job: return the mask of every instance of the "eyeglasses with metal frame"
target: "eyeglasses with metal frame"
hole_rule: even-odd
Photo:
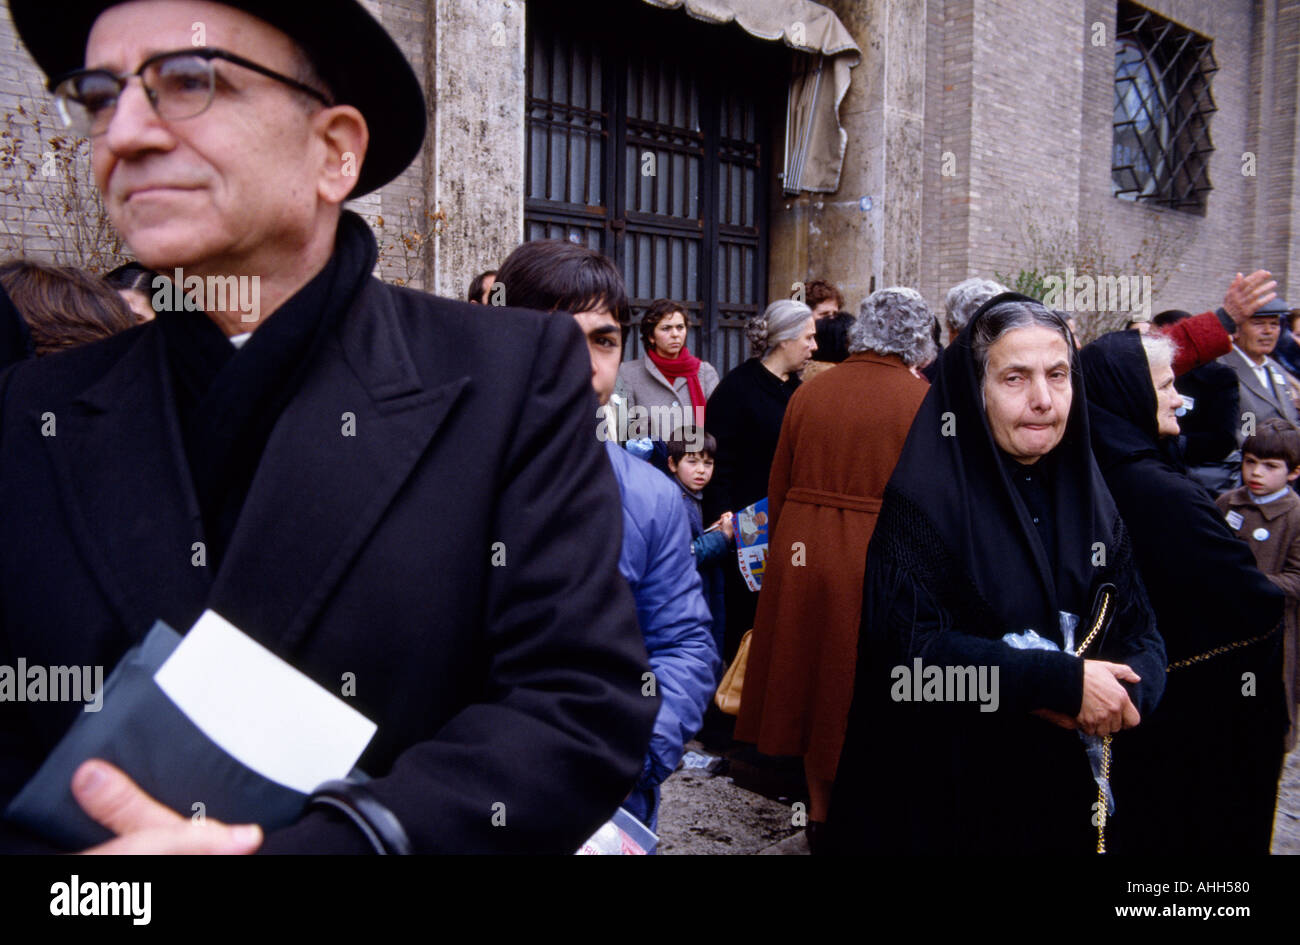
[[[133,72],[118,74],[102,69],[79,69],[51,81],[50,86],[63,123],[76,134],[94,137],[104,133],[111,122],[119,98],[131,76],[139,77],[149,102],[158,116],[171,122],[198,116],[207,110],[213,102],[218,77],[213,60],[226,61],[280,82],[331,107],[333,103],[325,94],[303,83],[225,50],[205,48],[160,53],[149,57]]]

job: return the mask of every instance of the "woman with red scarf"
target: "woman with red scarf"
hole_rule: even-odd
[[[645,357],[621,364],[616,395],[622,394],[627,410],[629,436],[633,438],[644,436],[661,441],[670,439],[677,427],[692,425],[703,428],[705,403],[720,380],[713,366],[692,355],[686,346],[687,322],[684,306],[670,299],[658,299],[651,303],[641,322],[640,328],[645,350]]]

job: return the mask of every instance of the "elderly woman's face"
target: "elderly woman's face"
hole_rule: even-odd
[[[1064,436],[1072,401],[1070,357],[1066,342],[1058,332],[1043,326],[1034,326],[1010,330],[990,347],[984,386],[986,416],[997,445],[1020,463],[1031,464],[1056,447]]]
[[[776,350],[784,360],[788,371],[798,371],[805,367],[817,349],[815,319],[810,316],[803,325],[798,336],[784,341],[777,345]]]
[[[1158,367],[1151,366],[1152,383],[1156,391],[1158,435],[1163,436],[1175,436],[1181,433],[1176,412],[1183,405],[1183,401],[1174,384],[1175,376],[1171,365],[1165,364]]]

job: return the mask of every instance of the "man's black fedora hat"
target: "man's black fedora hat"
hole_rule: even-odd
[[[371,138],[352,197],[363,195],[390,181],[406,169],[422,148],[426,125],[426,108],[423,92],[407,59],[383,27],[355,0],[317,0],[310,4],[277,0],[217,0],[224,5],[247,12],[285,33],[302,47],[332,91],[336,103],[354,105],[366,119]],[[54,0],[10,0],[9,6],[17,32],[39,66],[51,80],[83,66],[88,33],[101,12],[123,0]]]

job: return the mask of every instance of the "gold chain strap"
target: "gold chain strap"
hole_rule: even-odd
[[[1104,625],[1111,608],[1113,596],[1110,592],[1103,594],[1097,617],[1088,635],[1075,652],[1076,657],[1081,657],[1083,653],[1093,641]]]
[[[1106,854],[1105,829],[1108,811],[1103,784],[1109,783],[1112,746],[1112,735],[1105,735],[1102,744],[1102,783],[1098,785],[1098,836],[1096,850],[1097,854]],[[1223,645],[1189,658],[1167,665],[1167,672],[1199,663],[1224,653],[1260,642],[1271,636],[1276,630],[1252,638]],[[1106,595],[1103,599],[1098,618],[1085,641],[1076,651],[1075,655],[1080,657],[1099,631],[1110,608],[1111,595]]]
[[[1108,815],[1108,809],[1103,784],[1109,784],[1112,743],[1112,735],[1105,735],[1102,741],[1102,771],[1103,783],[1098,785],[1098,836],[1096,850],[1098,854],[1106,854],[1105,835],[1105,828]]]
[[[1102,743],[1101,781],[1098,785],[1098,821],[1097,825],[1098,833],[1096,852],[1103,855],[1106,851],[1105,840],[1105,829],[1108,809],[1104,786],[1109,783],[1111,757],[1112,735],[1104,735]],[[1082,657],[1084,652],[1092,642],[1105,624],[1112,605],[1113,593],[1107,592],[1102,595],[1101,604],[1095,621],[1088,635],[1075,652],[1076,657]]]
[[[1167,672],[1199,663],[1227,652],[1263,641],[1276,632],[1276,628],[1269,632],[1249,639],[1237,641],[1218,647],[1192,657],[1174,662],[1167,666]]]

